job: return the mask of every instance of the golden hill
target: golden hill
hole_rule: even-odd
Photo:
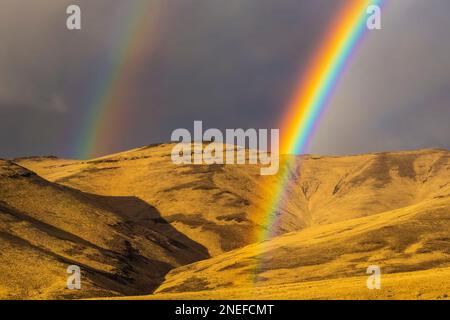
[[[124,292],[131,282],[113,281],[119,288],[106,285],[92,275],[92,284],[100,293],[87,292],[84,297],[105,295],[104,288],[116,294],[143,294],[141,284],[150,279],[149,291],[156,288],[168,270],[172,269],[152,298],[204,296],[210,293],[212,297],[248,297],[257,287],[272,288],[274,294],[285,288],[303,288],[308,283],[320,281],[352,280],[364,275],[367,264],[379,264],[389,276],[419,272],[449,268],[450,152],[443,150],[426,150],[346,156],[282,156],[281,171],[290,170],[286,194],[278,211],[273,239],[255,244],[256,236],[267,226],[267,200],[275,192],[280,176],[261,176],[258,165],[173,165],[170,158],[171,144],[160,144],[87,161],[52,158],[32,158],[14,159],[15,163],[43,177],[31,176],[46,184],[45,188],[35,184],[29,190],[8,180],[9,192],[1,184],[0,199],[11,209],[18,210],[48,224],[118,254],[118,261],[104,263],[101,253],[83,255],[83,261],[72,258],[71,250],[63,250],[67,244],[56,236],[37,247],[48,246],[47,252],[58,252],[58,258],[48,262],[48,269],[56,268],[59,256],[87,265],[99,261],[112,269],[96,268],[119,276],[129,261],[126,252],[130,245],[141,256],[158,263],[158,268],[133,265],[133,277],[144,274],[130,292]],[[66,277],[63,269],[61,276],[43,281],[41,287],[57,297],[68,293],[57,283]],[[167,247],[156,241],[143,241],[142,221],[148,221],[144,229],[160,233],[171,246]],[[302,289],[301,293],[285,296],[293,298],[323,297],[335,297],[325,292],[315,293]],[[64,223],[46,216],[48,211],[65,215]],[[131,221],[134,227],[115,228],[117,221]],[[11,290],[0,277],[0,293]],[[89,210],[102,213],[94,221],[90,219]],[[35,208],[46,203],[42,198],[49,200],[48,207],[37,212]],[[61,193],[59,200],[50,192],[54,188]],[[113,235],[121,239],[109,243],[103,236],[109,240]],[[75,197],[82,203],[66,206],[74,201]],[[16,276],[25,282],[28,278]],[[180,249],[180,243],[188,249]],[[20,252],[14,248],[10,253]],[[25,258],[29,253],[20,253]]]
[[[308,284],[312,294],[327,297],[326,287],[322,287],[323,292],[318,292],[316,280],[341,279],[333,283],[338,284],[346,279],[361,276],[364,280],[358,283],[360,287],[352,288],[361,291],[367,290],[365,282],[367,266],[378,265],[384,274],[394,274],[422,270],[432,270],[428,275],[428,282],[436,285],[435,290],[445,285],[446,295],[450,289],[450,281],[441,283],[445,277],[440,277],[438,281],[434,278],[436,268],[448,268],[447,275],[450,269],[450,228],[449,195],[404,208],[360,218],[319,226],[315,226],[296,232],[285,234],[264,242],[255,244],[203,261],[173,270],[155,293],[186,293],[198,292],[205,295],[211,292],[223,293],[222,299],[238,289],[248,297],[259,292],[265,292],[259,298],[269,298],[273,291],[285,287],[291,286],[292,291],[284,290],[285,298],[305,298],[305,292],[294,290],[293,285]],[[382,298],[397,297],[398,291],[405,291],[400,287],[383,292]],[[409,293],[413,295],[421,291],[418,287]],[[435,298],[444,293],[435,291]],[[244,298],[234,293],[235,298]],[[421,292],[428,295],[432,292]]]
[[[255,242],[254,234],[266,226],[267,212],[266,199],[271,197],[277,188],[279,176],[261,176],[258,165],[173,165],[170,159],[171,144],[163,144],[129,151],[89,161],[79,161],[39,158],[23,159],[16,162],[51,181],[90,193],[108,196],[134,196],[157,208],[163,218],[178,230],[208,248],[210,255],[214,256]],[[443,150],[422,150],[408,152],[372,154],[342,157],[304,156],[297,157],[289,169],[291,173],[285,198],[278,212],[279,217],[274,234],[296,231],[317,224],[323,224],[361,217],[407,206],[435,197],[448,194],[450,189],[450,152]],[[282,171],[289,157],[283,157],[280,164]]]
[[[152,292],[170,269],[208,257],[206,249],[177,231],[161,218],[157,210],[140,199],[133,197],[109,197],[85,193],[68,187],[48,182],[32,172],[9,161],[0,160],[0,259],[0,298],[58,298],[142,294]],[[73,264],[80,266],[84,273],[81,291],[66,289],[67,267]]]
[[[449,299],[450,284],[448,280],[450,276],[450,268],[436,268],[428,270],[389,274],[382,275],[382,290],[368,290],[366,286],[367,275],[325,280],[298,282],[289,284],[258,286],[239,286],[232,289],[228,288],[222,288],[197,291],[189,291],[178,293],[161,293],[144,296],[134,296],[122,297],[118,299],[135,300],[208,300],[215,299],[238,300],[312,300],[327,300],[331,299],[344,300],[384,300],[388,299],[407,300],[426,300]]]

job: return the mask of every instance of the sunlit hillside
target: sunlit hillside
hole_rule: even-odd
[[[371,265],[380,266],[383,274],[391,274],[450,267],[449,208],[450,200],[450,196],[425,201],[419,204],[362,218],[353,219],[327,225],[309,227],[302,231],[286,234],[265,242],[252,245],[203,261],[171,271],[162,285],[158,288],[157,293],[179,293],[194,291],[205,291],[246,289],[253,288],[254,292],[264,291],[263,297],[268,298],[271,290],[301,283],[308,283],[313,290],[315,296],[331,296],[326,287],[319,287],[326,292],[317,292],[318,288],[314,281],[329,279],[343,279],[339,281],[332,281],[328,284],[340,286],[340,282],[352,277],[364,276],[358,287],[351,289],[357,292],[367,290],[365,282],[367,267]],[[404,288],[399,287],[377,293],[385,298],[396,297],[399,292],[405,297]],[[433,288],[427,287],[426,295],[435,294],[435,298],[443,295],[440,284]],[[301,291],[291,292],[285,292],[291,298],[305,297],[305,293]],[[435,272],[428,272],[429,282],[440,283],[444,278],[434,279]],[[446,293],[450,288],[450,282],[444,282]],[[409,296],[421,291],[419,285]],[[389,277],[392,281],[396,278]]]
[[[17,162],[53,182],[91,193],[109,196],[134,196],[155,207],[165,219],[181,232],[208,248],[212,256],[252,243],[261,228],[267,227],[267,199],[271,198],[278,187],[279,176],[261,176],[258,165],[176,165],[171,162],[170,153],[173,145],[163,144],[134,150],[89,161],[78,161],[38,158],[21,160]],[[450,192],[450,156],[447,150],[423,150],[408,152],[370,154],[344,157],[308,156],[297,157],[288,169],[291,173],[284,200],[279,208],[275,234],[297,231],[309,226],[328,223],[366,216],[415,204]],[[292,160],[284,155],[281,160],[281,172],[287,160]]]
[[[265,298],[361,298],[414,298],[420,293],[422,298],[445,298],[449,284],[444,280],[450,266],[450,152],[436,149],[348,156],[281,156],[280,173],[276,176],[260,176],[260,165],[174,165],[169,156],[173,145],[160,144],[86,161],[42,157],[24,158],[2,162],[0,198],[2,253],[8,263],[1,265],[0,295],[27,298],[52,297],[88,297],[155,294],[146,298],[181,298],[194,297],[249,298],[256,292],[267,292]],[[65,289],[66,267],[72,263],[80,265],[88,280],[83,289],[77,292]],[[364,280],[367,265],[380,265],[387,290],[368,293]],[[284,198],[276,212],[271,212],[267,206],[278,187],[281,176],[287,170],[289,178]],[[254,243],[268,226],[274,231],[272,239]],[[406,287],[394,289],[401,278]],[[36,275],[36,270],[46,270],[43,276]],[[272,226],[266,225],[269,220],[276,221]]]

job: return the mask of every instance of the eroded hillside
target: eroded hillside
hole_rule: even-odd
[[[172,144],[161,144],[137,149],[88,161],[70,160],[47,157],[25,158],[2,162],[0,194],[2,219],[2,256],[6,259],[0,291],[3,295],[23,297],[69,296],[74,293],[63,289],[66,280],[65,267],[74,261],[81,265],[89,281],[82,296],[130,295],[156,291],[156,296],[201,297],[205,291],[223,298],[230,296],[241,298],[251,296],[257,287],[274,288],[274,293],[289,287],[301,287],[307,283],[340,279],[356,279],[364,275],[367,264],[378,264],[389,275],[429,272],[436,283],[442,281],[433,276],[433,270],[447,270],[449,263],[450,152],[443,150],[426,150],[346,156],[282,156],[280,174],[273,176],[261,176],[259,165],[174,165],[170,156]],[[273,212],[267,208],[285,174],[289,177],[280,206]],[[254,243],[267,227],[272,229],[272,238],[260,243]],[[320,293],[303,288],[301,292],[310,292],[312,297],[321,297]],[[48,270],[43,277],[35,275],[37,269]],[[37,268],[27,269],[27,260]],[[387,293],[380,298],[388,298],[394,294]],[[290,293],[292,298],[306,297]],[[23,268],[23,274],[14,272]],[[24,285],[31,280],[32,287]]]

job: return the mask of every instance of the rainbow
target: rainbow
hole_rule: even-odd
[[[302,75],[298,84],[295,89],[280,126],[283,130],[281,141],[281,154],[295,155],[305,153],[308,147],[325,109],[349,63],[366,31],[367,9],[370,5],[382,5],[384,0],[353,0],[344,2],[337,15],[330,25],[321,45],[308,65],[310,67]],[[290,156],[281,167],[278,176],[273,182],[270,189],[266,194],[262,220],[264,228],[256,233],[256,241],[261,242],[271,237],[277,222],[277,215],[281,209],[281,204],[289,182],[295,162],[295,157]]]
[[[155,22],[161,12],[161,1],[136,0],[133,5],[127,6],[128,10],[124,24],[118,25],[114,35],[115,43],[111,51],[113,55],[104,73],[99,71],[99,76],[92,87],[92,93],[87,102],[87,111],[80,127],[74,152],[74,157],[84,159],[110,152],[111,144],[120,137],[119,133],[124,131],[123,127],[127,125],[126,121],[132,108],[132,90],[130,82],[134,73],[139,70],[140,63],[149,56],[156,31]]]

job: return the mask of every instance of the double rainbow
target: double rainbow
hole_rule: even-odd
[[[318,125],[321,117],[339,81],[363,37],[366,32],[367,8],[371,5],[382,5],[384,0],[346,0],[323,38],[323,42],[310,62],[309,67],[302,75],[289,103],[285,116],[280,126],[282,129],[281,154],[301,154],[305,152]],[[156,26],[152,21],[161,13],[162,1],[136,0],[134,6],[130,6],[130,11],[125,26],[120,26],[121,33],[117,38],[116,47],[112,50],[115,54],[108,69],[100,78],[88,105],[88,109],[76,150],[76,157],[87,158],[107,152],[108,142],[113,142],[120,130],[117,126],[124,122],[123,114],[127,113],[131,95],[127,81],[139,66],[141,60],[149,56],[149,42],[154,42]],[[269,188],[265,198],[263,224],[266,228],[256,234],[256,240],[261,241],[269,238],[276,222],[275,218],[290,178],[290,173],[294,160],[290,158],[281,169],[279,176]]]

